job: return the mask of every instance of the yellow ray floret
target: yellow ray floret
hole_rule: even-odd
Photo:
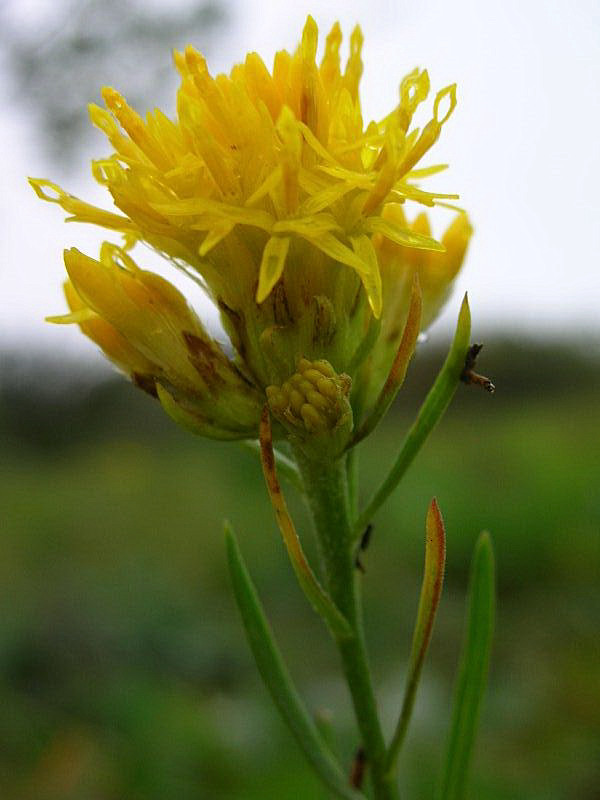
[[[251,53],[227,75],[212,76],[203,57],[191,47],[175,54],[175,64],[182,78],[173,121],[157,110],[142,118],[114,88],[102,90],[106,109],[90,106],[91,121],[107,135],[114,153],[94,163],[94,177],[108,188],[119,214],[95,208],[46,181],[31,180],[40,197],[62,205],[72,220],[94,223],[125,235],[129,244],[141,240],[197,273],[214,300],[239,309],[251,303],[270,304],[275,286],[284,279],[287,267],[306,276],[306,285],[316,284],[310,270],[330,271],[340,264],[353,270],[359,278],[374,316],[379,318],[386,303],[374,236],[405,247],[443,252],[445,247],[428,234],[389,217],[388,205],[411,201],[430,206],[457,197],[426,192],[414,184],[441,167],[414,168],[436,141],[456,104],[456,86],[448,86],[435,96],[432,118],[421,131],[412,127],[413,115],[429,94],[427,71],[415,69],[401,82],[398,106],[380,122],[363,123],[359,93],[362,35],[357,27],[351,35],[349,59],[343,69],[340,62],[341,31],[337,22],[327,36],[322,60],[317,62],[318,34],[314,19],[308,17],[298,50],[277,52],[271,72],[256,53]],[[104,283],[89,293],[89,308],[93,308],[96,290],[105,292]],[[125,296],[128,292],[120,282],[115,288]]]

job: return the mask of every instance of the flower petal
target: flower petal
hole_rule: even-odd
[[[261,303],[267,298],[274,286],[280,278],[282,274],[290,243],[290,237],[273,236],[268,241],[263,251],[259,274],[259,278],[258,287],[256,295],[256,302]]]
[[[399,226],[380,217],[369,217],[364,224],[364,228],[371,233],[379,233],[397,244],[403,245],[415,249],[420,249],[444,252],[446,248],[442,244],[432,237],[418,233],[410,229]]]

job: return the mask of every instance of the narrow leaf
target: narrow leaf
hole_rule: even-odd
[[[231,528],[226,524],[226,541],[228,561],[234,592],[249,643],[262,678],[275,704],[313,768],[335,795],[346,800],[358,800],[365,797],[350,787],[345,776],[331,754],[295,687],[285,665],[269,624]]]
[[[313,716],[314,721],[318,731],[333,757],[338,761],[340,760],[339,751],[336,736],[336,731],[333,722],[333,718],[331,712],[327,709],[317,709]]]
[[[358,519],[354,531],[356,537],[360,536],[376,512],[394,490],[431,432],[442,416],[449,404],[458,386],[469,346],[471,321],[467,295],[465,295],[460,311],[454,339],[445,362],[423,404],[413,425],[406,436],[398,456],[389,473]]]
[[[346,368],[347,374],[352,375],[362,364],[370,353],[378,338],[381,330],[381,320],[377,319],[373,316],[370,320],[366,334],[362,337]]]
[[[305,555],[286,504],[277,476],[273,448],[269,408],[265,404],[260,423],[260,439],[262,467],[270,497],[281,533],[293,567],[302,590],[315,610],[326,622],[335,638],[344,638],[352,635],[349,624],[317,579]]]
[[[408,315],[400,343],[387,379],[383,387],[372,411],[353,437],[349,447],[353,447],[369,435],[388,411],[404,381],[409,364],[414,352],[420,328],[422,309],[422,296],[417,274],[415,273]]]
[[[303,484],[300,472],[294,460],[286,455],[282,452],[274,448],[275,463],[278,474],[280,475],[298,490],[303,492]],[[245,439],[242,443],[246,449],[256,454],[260,457],[261,451],[260,445],[258,441],[251,439]]]
[[[401,713],[393,739],[388,752],[388,771],[393,771],[408,728],[424,661],[429,644],[442,589],[446,551],[444,523],[435,497],[429,507],[426,522],[425,566],[416,622],[413,637],[407,677]]]
[[[494,624],[495,592],[494,556],[490,537],[487,532],[482,532],[475,547],[471,568],[465,638],[463,644],[455,693],[453,716],[438,798],[442,800],[465,800],[469,769],[478,722],[481,703],[486,686]]]

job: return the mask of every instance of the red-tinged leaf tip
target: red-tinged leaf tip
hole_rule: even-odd
[[[423,649],[427,649],[435,615],[441,594],[445,566],[446,544],[445,525],[436,498],[432,498],[427,514],[426,527],[425,569],[419,612],[419,619],[423,610],[425,617],[421,620],[425,623]]]
[[[434,497],[431,502],[428,510],[426,524],[427,538],[428,544],[431,539],[437,546],[437,561],[441,561],[442,565],[445,561],[446,540],[444,523],[438,503],[436,498]]]
[[[442,589],[445,563],[445,528],[439,507],[435,498],[430,502],[426,521],[425,563],[417,616],[413,636],[406,684],[400,717],[387,756],[387,767],[389,774],[393,772],[410,720],[422,669],[431,636]]]
[[[426,634],[427,640],[424,645],[425,650],[428,644],[435,615],[441,595],[444,574],[446,553],[446,538],[444,522],[436,498],[433,498],[428,510],[426,522],[426,539],[425,572],[422,598],[425,599],[425,585],[428,581],[426,601],[430,604],[429,623],[429,628]]]

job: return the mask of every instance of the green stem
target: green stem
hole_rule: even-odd
[[[351,519],[354,521],[358,515],[359,507],[358,487],[359,479],[358,459],[359,455],[358,448],[354,448],[347,453],[347,467],[348,489]]]
[[[353,545],[345,458],[332,462],[307,460],[301,453],[297,453],[297,459],[303,478],[306,493],[316,529],[325,568],[327,588],[334,602],[349,622],[353,635],[337,640],[345,676],[351,695],[357,721],[367,758],[375,800],[398,800],[398,794],[394,780],[386,771],[386,748],[379,720],[366,651],[362,617],[362,605],[353,554]]]

